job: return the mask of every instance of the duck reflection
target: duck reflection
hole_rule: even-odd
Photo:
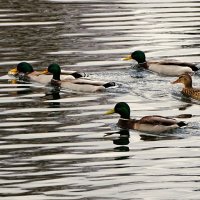
[[[188,103],[184,105],[179,107],[179,110],[185,110],[193,105],[190,103]],[[191,103],[191,100],[190,101]]]
[[[16,84],[16,87],[14,88],[18,88],[20,89],[11,93],[13,94],[17,95],[15,96],[28,94],[32,93],[32,88],[30,87],[30,83],[24,83],[15,79],[8,79],[8,83],[10,84],[14,84],[12,85]]]
[[[153,135],[147,134],[140,134],[140,139],[144,141],[155,141],[168,140],[172,140],[183,139],[183,137],[177,135],[169,134],[167,136],[167,134],[160,136],[162,135],[158,135],[154,134],[156,135],[151,134]]]
[[[115,134],[119,134],[119,137],[113,139],[113,144],[117,145],[118,146],[113,149],[116,151],[121,151],[119,152],[129,151],[129,147],[125,145],[128,145],[130,143],[129,138],[130,137],[129,130],[127,129],[120,129],[119,131],[110,133],[108,133],[104,136],[107,136]]]
[[[45,99],[50,100],[55,100],[60,99],[60,91],[59,87],[55,87],[51,88],[52,89],[46,91],[45,94]],[[49,102],[49,108],[56,108],[60,107],[60,102]]]

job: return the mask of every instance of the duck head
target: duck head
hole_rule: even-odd
[[[117,103],[113,109],[108,110],[105,114],[109,115],[110,114],[117,113],[119,114],[121,118],[126,119],[130,119],[130,108],[128,104],[124,102],[120,102],[118,103]]]
[[[42,74],[46,74],[50,73],[53,74],[53,79],[56,81],[60,81],[60,79],[61,69],[59,65],[55,63],[51,64],[50,64],[47,69],[40,73]]]
[[[32,73],[34,71],[32,65],[26,62],[22,62],[18,64],[16,68],[11,69],[8,73],[8,74],[17,75],[18,73],[22,73],[27,74]]]
[[[136,51],[135,51],[130,55],[126,56],[128,57],[123,58],[123,60],[131,60],[131,59],[135,60],[139,63],[145,63],[146,61],[146,57],[144,52],[139,50]]]
[[[171,83],[174,84],[180,83],[185,84],[183,85],[187,88],[191,88],[192,86],[192,79],[190,75],[188,74],[184,74],[180,75],[178,79]]]

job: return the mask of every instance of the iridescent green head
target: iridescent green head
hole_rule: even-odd
[[[48,72],[52,73],[53,75],[53,79],[55,80],[59,80],[60,82],[60,79],[61,69],[59,65],[54,63],[55,64],[50,64],[48,68]]]
[[[120,102],[116,104],[114,108],[115,109],[111,109],[109,110],[104,114],[110,114],[117,113],[119,114],[121,118],[128,119],[130,119],[130,108],[128,104],[124,102]]]
[[[32,73],[34,71],[32,65],[28,64],[30,63],[24,62],[22,62],[18,64],[17,67],[17,71],[20,73]]]
[[[139,50],[138,50],[136,51],[135,51],[131,54],[131,58],[135,60],[139,63],[142,63],[146,62],[146,57],[144,52]]]

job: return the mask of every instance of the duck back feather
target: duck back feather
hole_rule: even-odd
[[[134,129],[140,131],[145,132],[156,133],[160,133],[174,129],[179,127],[178,124],[174,124],[169,126],[161,125],[144,124],[143,124],[136,124]]]
[[[29,74],[28,76],[31,82],[32,81],[37,82],[43,84],[48,84],[50,81],[51,83],[51,81],[53,77],[53,75],[45,75],[41,74],[39,75]],[[69,75],[62,75],[60,76],[61,80],[74,80],[75,78],[73,76]]]
[[[121,128],[125,128],[137,130],[143,132],[150,132],[159,133],[171,130],[186,125],[184,122],[177,122],[177,120],[170,118],[157,115],[152,115],[154,116],[146,116],[140,119],[141,120],[131,119],[124,119],[120,118],[117,125]]]
[[[190,97],[197,100],[200,100],[200,89],[192,88],[183,88],[182,90],[182,94],[188,97]]]
[[[151,65],[150,63],[149,70],[150,70],[159,74],[161,74],[171,76],[178,76],[182,74],[187,73],[193,74],[193,70],[189,67],[170,65],[168,65],[152,63]]]
[[[71,90],[81,92],[92,92],[105,91],[105,87],[103,86],[99,86],[84,84],[77,84],[70,82],[62,82],[61,85],[62,88],[70,89]]]

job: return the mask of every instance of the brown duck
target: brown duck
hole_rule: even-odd
[[[184,74],[180,76],[179,77],[179,78],[173,82],[171,83],[174,84],[181,83],[185,86],[184,87],[181,92],[182,92],[182,94],[188,97],[190,97],[197,100],[200,100],[200,88],[193,88],[192,85],[192,77],[188,74]]]

